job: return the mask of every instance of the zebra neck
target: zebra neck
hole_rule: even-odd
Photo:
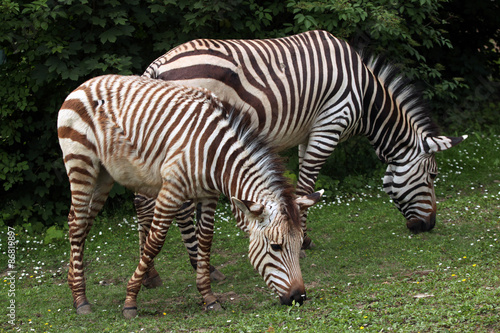
[[[226,197],[230,198],[235,197],[242,200],[251,200],[255,201],[265,199],[262,197],[269,197],[272,193],[265,188],[269,181],[264,172],[260,169],[253,156],[236,143],[231,147],[223,147],[228,158],[223,160],[219,159],[216,165],[222,165],[222,167],[213,169],[213,175],[219,189]]]
[[[245,136],[243,139],[237,138],[228,141],[218,147],[215,153],[214,163],[211,168],[212,178],[218,190],[228,198],[236,197],[241,200],[249,200],[258,202],[275,201],[283,201],[282,196],[290,187],[293,194],[293,189],[286,179],[283,175],[284,169],[278,157],[270,153],[268,148],[264,148],[259,140],[254,141]]]
[[[374,148],[377,155],[380,160],[386,163],[396,163],[407,161],[410,155],[420,147],[419,143],[426,130],[425,128],[431,121],[427,114],[422,109],[417,103],[420,101],[409,91],[401,91],[402,87],[395,87],[399,90],[394,91],[394,87],[388,87],[383,84],[373,76],[370,78],[364,101],[365,105],[364,116],[362,121],[363,125],[362,133],[366,136]]]

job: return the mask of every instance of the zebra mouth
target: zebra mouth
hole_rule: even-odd
[[[285,295],[280,296],[280,301],[282,305],[286,305],[291,306],[297,304],[302,305],[307,298],[306,293],[303,287],[301,288],[293,288],[290,292]]]
[[[435,214],[432,214],[429,219],[430,220],[426,220],[419,218],[414,218],[408,219],[406,224],[408,229],[412,232],[415,233],[425,232],[429,231],[433,229],[435,225]]]

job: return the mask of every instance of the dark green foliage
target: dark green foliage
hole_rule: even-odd
[[[497,117],[500,100],[500,61],[498,43],[500,39],[500,5],[499,1],[481,0],[474,1],[460,0],[454,0],[443,4],[442,17],[446,18],[446,22],[436,27],[446,30],[446,34],[454,48],[430,49],[426,52],[427,63],[442,67],[442,84],[436,84],[435,96],[432,96],[439,122],[447,127],[459,127],[477,131],[479,126],[491,128],[496,126],[498,132],[500,122],[496,119],[491,119],[491,115]],[[443,98],[443,94],[451,96],[453,100]],[[494,112],[491,112],[492,103],[496,103]],[[486,106],[489,110],[483,111]]]
[[[0,218],[8,223],[31,223],[35,226],[41,223],[47,225],[63,221],[69,206],[68,184],[57,142],[56,127],[57,111],[67,94],[88,78],[105,73],[117,73],[126,74],[141,73],[148,59],[144,59],[144,54],[151,54],[152,46],[147,35],[147,26],[154,24],[148,17],[147,6],[141,7],[138,1],[117,1],[87,3],[87,1],[35,1],[31,3],[7,1],[2,2],[1,8],[2,24],[0,36],[1,48],[7,57],[0,68],[0,94],[2,123],[0,129],[0,177],[3,189]]]
[[[452,1],[442,9],[442,0],[382,1],[301,1],[225,0],[216,2],[207,0],[147,0],[102,1],[74,0],[55,1],[51,0],[23,1],[3,0],[0,4],[0,148],[0,224],[22,224],[34,231],[46,226],[63,223],[69,206],[69,188],[57,141],[56,128],[57,111],[68,93],[89,78],[106,73],[141,74],[150,62],[174,46],[195,38],[263,38],[284,36],[311,29],[325,29],[374,53],[384,53],[390,61],[403,65],[405,75],[425,83],[425,95],[440,101],[444,106],[437,115],[447,123],[477,121],[481,118],[466,112],[471,104],[480,106],[494,94],[498,70],[478,83],[470,82],[466,74],[459,71],[466,61],[470,72],[480,65],[488,71],[499,63],[493,63],[497,54],[491,46],[499,31],[491,29],[500,15],[484,16],[475,27],[481,31],[481,40],[471,35],[469,30],[460,27],[461,20],[470,20],[462,7],[454,7]],[[377,160],[372,155],[367,160],[366,149],[358,143],[338,152],[333,162],[328,162],[320,181],[333,190],[339,181],[352,173],[342,173],[353,169],[356,175],[371,171]],[[461,34],[467,33],[477,42],[464,57],[449,62],[451,44],[459,43]],[[119,207],[125,202],[129,204],[130,194],[117,187],[120,200],[113,200],[114,207]],[[473,92],[468,100],[460,100],[456,90],[465,85]],[[483,122],[489,122],[498,105],[493,103]],[[467,43],[461,43],[458,52],[467,49]],[[487,94],[474,93],[477,86]],[[450,109],[450,101],[458,107]],[[454,23],[450,28],[446,20]]]

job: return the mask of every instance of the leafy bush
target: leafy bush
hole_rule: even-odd
[[[143,58],[144,52],[151,52],[151,46],[144,31],[152,22],[147,16],[146,6],[139,6],[139,1],[125,1],[118,4],[112,0],[91,4],[86,1],[34,1],[30,3],[6,0],[0,5],[1,11],[0,46],[6,58],[0,68],[0,93],[2,122],[0,126],[0,175],[3,190],[1,208],[1,219],[9,224],[31,223],[35,226],[40,224],[49,225],[64,222],[69,206],[69,187],[57,142],[56,129],[57,111],[67,94],[88,78],[106,73],[132,74],[141,72],[147,60]]]
[[[450,131],[458,133],[460,131],[468,132],[479,131],[484,131],[492,133],[500,133],[500,123],[498,120],[498,115],[500,108],[500,82],[495,82],[481,78],[476,85],[471,88],[461,90],[462,96],[456,103],[441,106],[437,115],[439,123]],[[443,112],[443,108],[447,108],[447,112]]]

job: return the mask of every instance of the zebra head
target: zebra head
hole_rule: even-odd
[[[300,226],[300,212],[314,205],[321,198],[323,190],[309,195],[298,198],[290,205],[285,205],[275,202],[268,202],[263,204],[251,201],[240,200],[233,198],[235,205],[244,215],[250,236],[249,257],[251,263],[264,279],[267,285],[279,294],[281,304],[292,305],[294,301],[301,305],[306,298],[306,294],[299,262],[299,254],[303,240],[303,232]]]
[[[436,210],[436,200],[434,188],[434,181],[438,173],[435,157],[435,153],[452,147],[466,139],[467,135],[460,137],[451,137],[441,136],[427,137],[421,141],[420,150],[417,156],[407,163],[391,161],[388,166],[383,180],[385,192],[391,197],[396,206],[401,212],[407,220],[407,227],[413,232],[429,231],[435,226]]]

